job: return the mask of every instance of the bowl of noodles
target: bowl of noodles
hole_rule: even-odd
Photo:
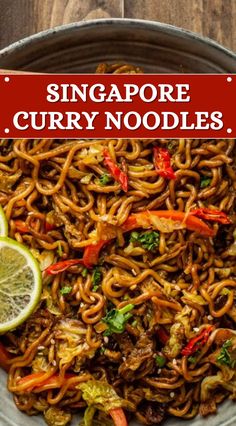
[[[40,267],[43,285],[40,301],[34,311],[22,324],[0,336],[1,423],[7,425],[18,424],[61,426],[73,425],[94,426],[161,425],[174,426],[185,425],[234,426],[236,421],[236,314],[235,291],[236,222],[235,209],[236,174],[236,145],[234,140],[172,139],[51,140],[22,140],[0,140],[0,204],[8,225],[8,236],[29,250]],[[1,66],[39,71],[90,71],[95,63],[81,58],[81,66],[76,62],[69,64],[69,60],[77,51],[73,41],[79,25],[72,25],[61,30],[49,31],[28,41],[14,46],[1,54]],[[112,61],[114,53],[93,69],[100,73],[141,73],[145,59],[124,64],[125,54],[121,54],[122,34],[119,39],[116,61]],[[213,44],[209,47],[228,59],[220,65],[204,57],[202,71],[190,58],[188,71],[211,72],[234,71],[234,55]],[[53,36],[56,45],[67,35],[63,65],[52,52]],[[55,64],[34,50],[41,37],[50,40],[48,54]],[[174,59],[164,71],[168,72],[185,63]],[[98,23],[85,24],[80,25],[85,31],[91,24],[97,31]],[[145,27],[144,23],[133,22],[130,28]],[[172,42],[177,30],[164,26],[164,31],[173,31]],[[204,42],[196,37],[194,50]],[[24,56],[24,45],[34,55]],[[142,44],[147,42],[143,32]],[[68,43],[71,47],[67,57]]]

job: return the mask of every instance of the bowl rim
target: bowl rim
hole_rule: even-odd
[[[43,38],[51,38],[56,34],[60,32],[65,34],[80,28],[90,28],[94,26],[106,26],[110,27],[113,25],[118,24],[125,27],[127,25],[143,29],[158,30],[178,36],[178,37],[196,41],[201,44],[207,45],[221,53],[236,61],[236,53],[210,38],[189,30],[162,22],[141,19],[121,18],[101,18],[84,21],[78,21],[53,27],[36,33],[25,37],[8,45],[0,50],[0,58],[8,56],[16,51],[20,51],[27,46],[36,43]]]

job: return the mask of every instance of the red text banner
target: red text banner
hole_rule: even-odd
[[[216,75],[166,74],[101,75],[83,74],[64,75],[52,74],[22,74],[18,75],[10,74],[0,74],[0,94],[1,100],[0,123],[0,138],[7,138],[112,138],[229,138],[236,137],[235,103],[236,83],[236,76],[221,74]]]

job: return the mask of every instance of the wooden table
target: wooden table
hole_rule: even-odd
[[[182,27],[202,34],[216,40],[223,45],[236,51],[236,0],[0,0],[0,48],[29,35],[51,27],[81,20],[86,20],[96,18],[119,17],[147,19],[160,21]]]

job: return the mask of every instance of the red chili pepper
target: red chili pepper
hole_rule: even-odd
[[[0,368],[1,368],[8,372],[10,368],[10,366],[9,362],[11,359],[11,357],[7,350],[6,350],[4,346],[0,341]]]
[[[161,343],[165,345],[169,339],[169,336],[165,329],[163,327],[159,327],[157,331],[157,333],[158,337],[161,342]]]
[[[214,328],[214,326],[210,326],[206,328],[196,337],[191,339],[190,340],[187,345],[183,349],[181,353],[184,356],[189,356],[193,354],[208,341],[209,336],[211,332]]]
[[[166,148],[154,147],[153,151],[154,155],[154,163],[157,174],[165,178],[171,179],[175,179],[176,175],[171,165],[171,157],[167,149]]]
[[[109,240],[100,240],[98,243],[87,246],[84,251],[83,259],[83,263],[85,267],[90,268],[98,263],[99,255],[100,252],[103,246],[109,242]]]
[[[123,190],[126,192],[128,191],[128,177],[126,173],[120,169],[118,165],[113,161],[107,149],[104,149],[103,153],[104,159],[104,163],[106,167],[116,181],[120,183]],[[124,169],[124,160],[122,166]]]
[[[71,259],[69,260],[61,261],[49,266],[49,267],[45,269],[45,272],[50,275],[55,275],[62,272],[66,270],[70,267],[77,264],[81,264],[84,265],[83,259]]]
[[[29,228],[26,226],[24,221],[22,220],[15,220],[15,225],[16,231],[22,233],[26,233],[30,232]]]
[[[190,214],[207,220],[216,222],[224,224],[229,224],[232,222],[231,221],[227,215],[223,212],[218,210],[215,210],[207,208],[197,208],[199,209],[192,210],[190,213]]]

